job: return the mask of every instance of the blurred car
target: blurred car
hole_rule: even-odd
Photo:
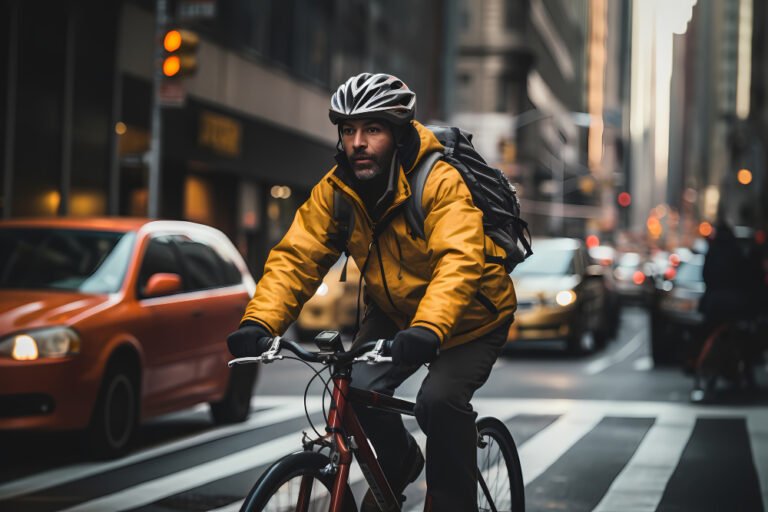
[[[213,419],[219,423],[242,421],[248,417],[256,368],[229,370],[226,337],[238,324],[255,285],[240,255],[224,234],[210,227],[185,222],[114,219],[66,219],[0,221],[0,349],[0,430],[86,430],[84,438],[95,456],[113,456],[125,452],[141,420],[209,401]]]
[[[621,302],[618,290],[618,286],[613,271],[616,255],[616,251],[613,247],[606,245],[600,245],[588,249],[589,255],[594,262],[602,266],[603,283],[605,288],[605,312],[607,320],[607,326],[609,337],[613,338],[617,334],[621,319]]]
[[[508,340],[565,340],[569,351],[576,353],[582,351],[584,334],[591,333],[597,346],[603,346],[608,340],[608,328],[605,310],[605,292],[602,267],[591,262],[582,241],[568,238],[534,239],[534,254],[517,266],[511,275],[515,285],[518,303],[517,311],[508,336]]]
[[[680,263],[671,279],[665,279],[657,290],[657,297],[651,312],[651,350],[654,363],[660,365],[680,362],[686,350],[686,346],[695,340],[704,319],[698,308],[699,302],[705,290],[703,275],[704,255],[693,254],[687,260]]]
[[[360,272],[353,259],[342,256],[329,270],[323,281],[312,298],[306,302],[296,321],[296,325],[300,338],[307,339],[324,330],[333,330],[350,331],[354,329],[357,316],[358,285],[360,287]],[[346,264],[346,278],[344,282],[340,280]]]
[[[636,252],[627,252],[618,257],[614,271],[614,275],[617,291],[622,301],[626,303],[648,305],[652,299],[654,291],[653,272],[653,265],[640,254]]]

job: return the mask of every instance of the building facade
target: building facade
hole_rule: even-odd
[[[459,5],[459,43],[456,60],[456,110],[453,116],[454,123],[475,132],[475,142],[482,154],[502,169],[519,188],[525,213],[535,234],[583,236],[589,232],[611,232],[616,225],[616,214],[612,197],[623,170],[621,145],[624,139],[622,103],[625,98],[626,69],[623,64],[628,53],[628,37],[619,28],[628,15],[627,2],[535,0],[462,0]]]
[[[419,94],[419,117],[441,118],[443,105],[443,17],[441,1],[419,2],[419,16],[401,16],[408,2],[345,0],[216,0],[192,2],[168,1],[169,26],[191,29],[200,36],[197,73],[182,80],[182,102],[163,108],[160,152],[159,217],[197,221],[218,227],[237,242],[255,274],[260,274],[266,252],[285,232],[297,207],[307,198],[311,188],[332,165],[338,136],[327,115],[331,91],[349,76],[366,70],[396,73]],[[0,184],[1,217],[52,216],[147,215],[155,53],[155,0],[108,2],[79,0],[45,3],[4,0],[0,3],[0,70],[2,177]],[[185,4],[204,4],[204,15],[190,16]]]

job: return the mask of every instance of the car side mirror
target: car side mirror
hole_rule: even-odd
[[[180,274],[170,273],[156,273],[150,277],[144,289],[144,297],[156,297],[172,294],[182,290],[182,282]]]

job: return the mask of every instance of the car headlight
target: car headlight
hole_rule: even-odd
[[[557,293],[555,297],[555,302],[559,305],[563,307],[570,305],[576,301],[576,293],[571,290],[564,290]]]
[[[16,360],[35,360],[41,358],[59,358],[78,353],[80,349],[80,339],[75,331],[67,327],[53,327],[17,333],[0,340],[0,357],[9,357]]]

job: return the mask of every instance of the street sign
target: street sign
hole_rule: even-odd
[[[160,106],[167,107],[181,107],[185,106],[186,100],[186,91],[183,84],[180,80],[163,80],[160,85],[158,98]]]
[[[183,0],[178,3],[177,10],[177,18],[181,21],[185,21],[214,18],[216,14],[216,0]]]

